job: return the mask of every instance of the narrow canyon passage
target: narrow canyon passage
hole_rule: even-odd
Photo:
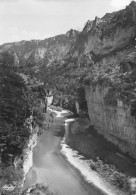
[[[61,130],[61,132],[65,130],[64,123],[64,117],[55,118],[54,122],[50,129],[50,131],[45,131],[45,133],[40,137],[37,145],[34,149],[33,156],[33,166],[27,175],[24,187],[24,189],[26,189],[32,186],[33,184],[43,182],[47,183],[46,182],[52,186],[63,195],[99,195],[104,194],[101,192],[93,186],[88,187],[88,184],[84,182],[81,176],[69,163],[61,154],[60,149],[61,137],[59,137],[59,133]]]

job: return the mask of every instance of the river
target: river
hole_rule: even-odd
[[[29,188],[34,184],[42,182],[45,182],[49,184],[59,191],[61,195],[101,195],[106,194],[92,184],[90,184],[86,181],[84,179],[78,170],[74,168],[62,154],[61,152],[61,148],[62,136],[59,135],[60,132],[65,131],[65,127],[64,123],[65,119],[65,116],[58,116],[60,117],[55,117],[54,121],[49,131],[45,131],[43,135],[39,137],[38,143],[37,144],[33,151],[33,165],[26,177],[24,188],[25,189]],[[66,115],[68,114],[64,114],[62,115]]]

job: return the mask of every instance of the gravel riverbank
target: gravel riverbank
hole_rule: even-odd
[[[88,119],[84,119],[80,118],[79,119],[75,119],[75,121],[70,121],[69,126],[65,141],[68,146],[74,150],[77,150],[80,154],[84,156],[86,160],[89,160],[90,165],[91,169],[97,172],[101,177],[114,186],[121,190],[125,193],[131,194],[135,194],[136,192],[136,168],[134,160],[127,156],[126,156],[119,151],[114,145],[110,143],[97,133],[93,126],[91,126]]]

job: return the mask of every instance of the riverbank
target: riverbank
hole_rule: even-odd
[[[135,186],[136,176],[136,168],[135,163],[131,158],[124,155],[113,145],[105,140],[101,135],[97,134],[96,130],[89,124],[89,120],[88,119],[84,119],[78,118],[80,119],[75,119],[75,121],[70,121],[68,127],[68,129],[66,135],[65,143],[72,149],[79,152],[79,155],[82,155],[82,159],[84,156],[84,160],[87,161],[88,166],[97,173],[106,181],[117,187],[119,189],[123,191],[122,193],[135,194],[136,190],[136,184]]]
[[[69,118],[69,114],[65,119],[65,132],[64,131],[63,129],[58,132],[57,131],[57,135],[62,137],[63,138],[61,144],[61,152],[66,160],[70,163],[71,166],[74,170],[80,177],[80,182],[81,180],[82,185],[85,185],[88,192],[89,191],[92,195],[96,194],[114,195],[125,195],[129,193],[123,192],[120,190],[111,185],[105,180],[91,168],[90,167],[90,161],[85,159],[85,157],[80,154],[79,154],[77,150],[74,150],[68,146],[66,142],[70,138],[69,135],[69,130],[72,123],[72,133],[76,135],[78,132],[79,131],[83,133],[84,131],[84,129],[88,128],[90,125],[90,121],[87,119],[80,119],[78,122],[80,123],[74,123],[79,119]],[[63,110],[59,111],[55,110],[56,111],[53,110],[57,117],[63,117],[67,112]]]
[[[109,156],[111,160],[111,155],[115,154],[124,160],[124,156],[115,150],[108,142],[106,143],[100,136],[95,134],[95,130],[90,125],[90,121],[84,118],[74,119],[66,119],[70,117],[69,116],[68,111],[64,110],[57,111],[57,110],[48,109],[54,116],[54,124],[52,124],[51,128],[41,136],[36,147],[34,149],[33,165],[27,175],[25,189],[34,189],[29,194],[33,194],[37,193],[35,186],[39,183],[46,181],[46,185],[49,189],[51,185],[56,189],[62,194],[66,193],[67,194],[81,195],[85,194],[98,195],[102,194],[113,195],[125,195],[130,194],[128,190],[124,190],[124,183],[128,187],[125,182],[129,175],[119,172],[108,160]],[[125,169],[126,158],[123,165]],[[119,166],[122,162],[118,160]],[[117,158],[113,159],[117,163]],[[61,152],[64,156],[62,158]],[[76,184],[78,187],[74,187]]]
[[[43,182],[45,183],[38,183],[34,185],[30,188],[29,189],[24,191],[23,194],[24,195],[38,195],[36,194],[41,195],[46,195],[44,194],[49,195],[62,195],[54,189],[53,188],[52,186],[47,184],[48,183]]]
[[[68,111],[61,110],[60,112],[54,111],[55,115],[56,114],[54,118],[54,122],[49,130],[50,131],[45,131],[43,135],[39,137],[38,143],[37,144],[33,151],[33,165],[29,172],[28,172],[25,183],[24,190],[31,189],[37,184],[39,183],[46,182],[46,183],[49,187],[51,186],[61,194],[64,195],[70,195],[68,194],[75,195],[105,195],[105,193],[100,189],[99,188],[92,184],[88,184],[87,182],[80,173],[62,154],[60,150],[61,150],[61,143],[63,136],[60,132],[65,132],[65,117],[71,113],[68,114]],[[28,192],[28,194],[33,194],[33,192]],[[41,195],[42,193],[39,192]]]

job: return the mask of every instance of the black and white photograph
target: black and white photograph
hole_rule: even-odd
[[[0,0],[0,195],[136,195],[136,0]]]

